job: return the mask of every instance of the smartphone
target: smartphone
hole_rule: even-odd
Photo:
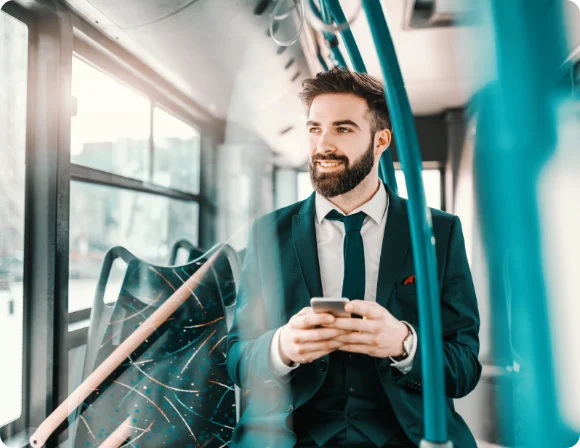
[[[324,312],[329,313],[337,317],[350,317],[352,315],[344,310],[344,306],[349,302],[349,298],[311,298],[310,303],[312,308],[315,313],[319,313]]]

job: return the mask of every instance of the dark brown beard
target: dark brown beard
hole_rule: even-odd
[[[372,138],[371,142],[367,150],[355,161],[351,163],[345,156],[340,156],[332,154],[324,155],[315,154],[310,161],[309,166],[312,184],[316,192],[327,198],[335,197],[346,193],[352,190],[364,180],[371,171],[375,162]],[[344,169],[342,172],[320,173],[317,168],[316,162],[322,160],[329,161],[331,160],[343,162]]]

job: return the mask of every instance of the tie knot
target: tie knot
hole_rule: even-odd
[[[326,219],[340,221],[344,223],[345,228],[345,232],[349,232],[354,231],[360,232],[366,215],[364,212],[359,212],[355,214],[346,216],[342,214],[335,210],[332,210],[326,217]]]

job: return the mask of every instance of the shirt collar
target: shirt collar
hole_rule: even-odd
[[[360,207],[350,213],[351,215],[362,211],[363,212],[378,224],[380,224],[386,214],[389,200],[386,190],[383,184],[381,183],[380,187],[373,197]],[[326,198],[318,193],[315,196],[316,218],[319,225],[331,210],[335,210],[342,214],[345,214],[335,205]]]

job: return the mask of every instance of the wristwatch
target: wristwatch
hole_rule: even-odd
[[[401,322],[407,326],[409,332],[407,336],[403,342],[403,347],[404,353],[399,356],[393,357],[391,358],[397,362],[402,361],[408,357],[412,351],[413,347],[414,337],[413,331],[410,325],[405,322]]]

